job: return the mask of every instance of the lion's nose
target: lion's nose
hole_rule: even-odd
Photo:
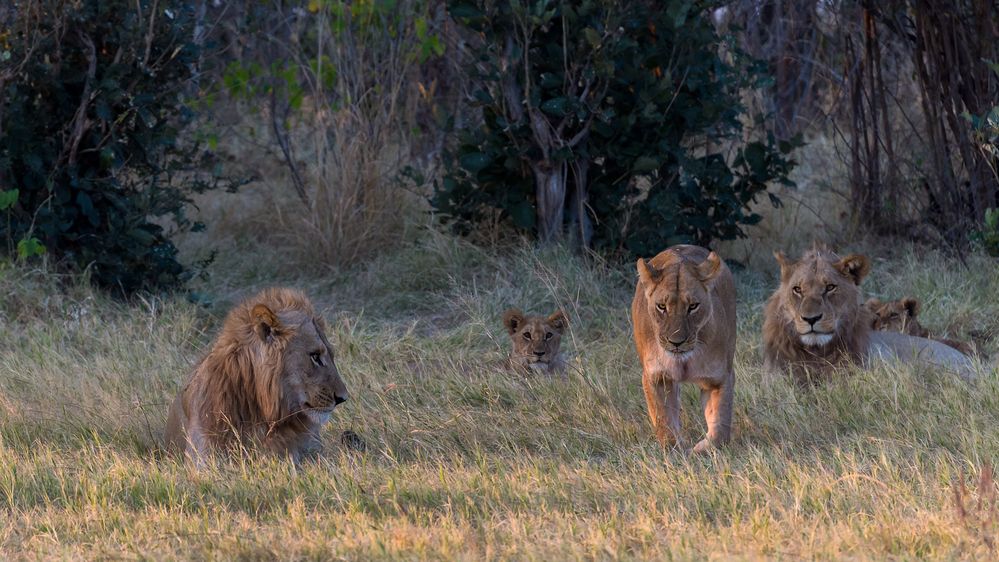
[[[346,394],[340,395],[341,394],[336,394],[334,395],[334,399],[335,405],[343,404],[342,403],[347,401],[348,397]]]
[[[671,338],[667,338],[668,342],[675,347],[678,347],[687,341],[687,337],[679,340],[675,340]]]
[[[819,315],[808,317],[802,316],[802,319],[810,325],[813,325],[821,319],[823,315],[821,314],[817,314]]]
[[[534,355],[535,355],[539,357],[544,356],[546,352],[543,350],[538,350],[534,351]]]

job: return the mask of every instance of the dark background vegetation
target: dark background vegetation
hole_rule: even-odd
[[[0,6],[0,248],[14,260],[46,255],[68,270],[89,270],[93,281],[122,293],[180,287],[197,267],[179,262],[172,236],[202,226],[187,215],[198,194],[221,185],[233,190],[255,176],[262,157],[281,163],[284,187],[276,197],[283,218],[270,234],[301,250],[300,258],[332,268],[346,266],[407,240],[413,213],[431,212],[456,232],[482,242],[526,235],[544,244],[564,243],[610,256],[650,255],[675,242],[711,243],[737,237],[761,219],[760,205],[781,205],[775,185],[790,189],[796,148],[813,136],[830,137],[847,169],[851,222],[877,234],[904,235],[963,253],[978,247],[999,255],[999,11],[991,0],[823,0],[490,2],[420,0],[215,2],[208,0],[21,0]],[[250,144],[252,157],[234,146]]]

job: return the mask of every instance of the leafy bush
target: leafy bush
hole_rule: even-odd
[[[974,238],[977,238],[980,243],[987,254],[993,257],[999,257],[999,209],[991,208],[986,210],[984,219],[978,230],[974,234]]]
[[[199,48],[194,39],[196,16],[192,3],[181,0],[29,0],[0,11],[0,58],[6,62],[0,68],[0,191],[13,195],[0,229],[9,254],[17,242],[21,255],[36,253],[41,245],[68,266],[80,269],[89,268],[96,283],[123,292],[177,287],[190,275],[177,260],[177,251],[164,224],[176,231],[201,227],[184,216],[192,194],[229,182],[210,172],[211,158],[197,146],[180,143],[178,134],[194,118],[183,102],[198,63]]]
[[[302,266],[323,268],[353,264],[398,244],[416,201],[399,188],[399,179],[410,163],[419,173],[418,152],[431,148],[438,128],[418,118],[440,95],[437,77],[430,73],[446,49],[439,33],[445,16],[433,0],[380,0],[366,3],[347,0],[294,0],[286,3],[258,2],[223,10],[233,37],[259,37],[249,45],[237,44],[221,75],[221,99],[244,104],[251,120],[263,117],[288,172],[289,180],[301,205],[286,214],[287,219],[274,225],[275,238]],[[430,135],[420,135],[416,129],[432,130]]]
[[[650,255],[675,242],[707,243],[742,235],[741,225],[756,223],[760,217],[748,211],[748,206],[773,180],[785,183],[794,163],[787,156],[798,142],[776,142],[771,136],[749,143],[742,141],[740,91],[763,80],[761,68],[719,37],[704,12],[710,3],[674,0],[663,5],[653,2],[534,1],[509,3],[457,0],[449,3],[450,14],[466,29],[473,58],[465,66],[480,119],[473,127],[459,132],[458,144],[447,156],[445,178],[438,184],[432,203],[459,232],[469,232],[497,215],[519,228],[537,233],[542,240],[561,239],[567,232],[580,243]]]

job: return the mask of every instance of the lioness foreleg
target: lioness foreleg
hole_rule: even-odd
[[[643,386],[646,398],[649,416],[655,431],[657,440],[664,449],[679,443],[680,429],[680,421],[679,384],[660,377],[655,381],[651,375],[643,375]]]
[[[734,376],[730,376],[721,386],[710,386],[701,388],[701,399],[708,431],[707,436],[695,445],[693,452],[703,452],[714,446],[720,446],[728,442],[731,434],[732,412],[734,384]]]

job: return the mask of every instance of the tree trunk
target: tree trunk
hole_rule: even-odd
[[[541,242],[547,244],[561,239],[566,189],[566,167],[564,163],[552,166],[550,162],[540,162],[532,165],[533,172],[536,180],[537,224],[539,238]]]
[[[573,188],[570,193],[570,199],[568,207],[568,222],[570,235],[573,245],[579,249],[587,248],[591,246],[593,231],[592,223],[587,209],[588,189],[588,161],[584,159],[575,163],[572,167],[574,181]]]

